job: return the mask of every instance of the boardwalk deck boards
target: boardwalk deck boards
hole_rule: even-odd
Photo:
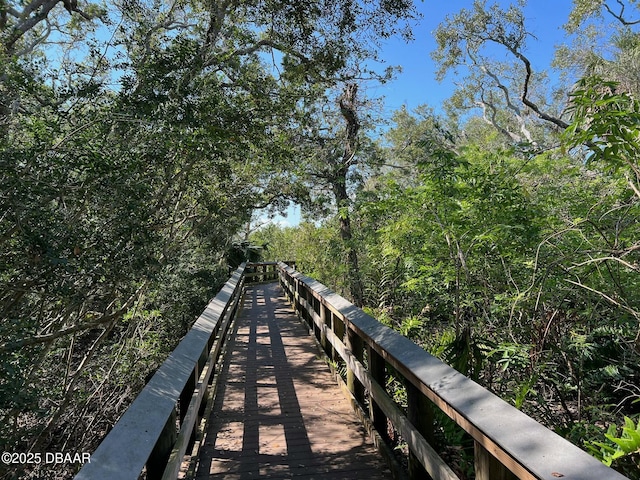
[[[247,293],[243,313],[236,326],[237,330],[223,374],[220,391],[210,420],[197,471],[197,479],[220,478],[228,479],[277,478],[328,479],[377,479],[390,478],[390,472],[367,438],[364,430],[337,386],[328,369],[319,358],[317,348],[289,307],[276,283],[252,287]]]

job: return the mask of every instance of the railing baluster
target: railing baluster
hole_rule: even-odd
[[[367,345],[367,353],[369,365],[369,370],[373,379],[383,388],[385,388],[386,382],[386,363],[382,357],[369,345]],[[370,417],[374,427],[383,439],[387,442],[389,441],[387,418],[383,411],[375,400],[370,391],[369,408]]]
[[[433,446],[433,417],[433,411],[431,402],[410,382],[405,381],[405,385],[407,396],[407,415],[408,419],[417,429],[427,442]],[[431,478],[426,471],[416,456],[410,450],[409,455],[409,475],[411,480],[420,480],[425,479],[430,480]]]
[[[331,314],[327,307],[324,304],[320,303],[320,315],[321,325],[326,325],[328,329],[331,329],[331,321],[330,316]],[[325,354],[330,357],[331,356],[330,345],[327,339],[324,329],[320,329],[320,343]]]
[[[146,466],[147,480],[157,480],[161,478],[175,442],[178,436],[178,432],[176,427],[177,413],[175,408],[174,408],[165,425],[147,461]]]
[[[315,318],[320,318],[321,312],[323,308],[318,298],[311,292],[313,301],[313,311],[317,317]],[[322,334],[323,336],[321,325],[323,325],[323,321],[318,324],[314,321],[313,323],[316,340],[321,343],[322,339]]]
[[[310,317],[309,310],[308,291],[305,285],[301,283],[300,294],[301,315],[303,319],[306,323],[307,328],[313,331],[312,323]]]
[[[182,391],[179,398],[179,421],[181,426],[187,413],[187,407],[189,404],[191,397],[196,385],[197,380],[199,376],[199,366],[197,363]]]
[[[474,453],[475,475],[476,480],[518,480],[518,476],[514,474],[477,441],[474,441]]]
[[[346,345],[347,347],[359,362],[363,363],[364,344],[362,340],[351,328],[347,328]],[[356,377],[353,371],[349,368],[347,368],[347,386],[349,390],[360,404],[360,405],[364,406],[365,401],[364,388],[362,384]]]
[[[338,315],[332,314],[333,331],[338,339],[344,343],[345,341],[345,326],[343,322]],[[342,358],[336,349],[334,349],[334,355],[333,360],[337,362],[342,360]]]

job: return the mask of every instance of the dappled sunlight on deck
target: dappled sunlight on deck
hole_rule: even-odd
[[[242,315],[238,320],[221,380],[221,387],[209,423],[197,471],[197,478],[247,479],[260,477],[281,478],[299,477],[319,479],[390,478],[390,472],[366,437],[366,432],[338,387],[328,368],[320,358],[316,345],[288,306],[277,283],[251,287],[247,292]]]

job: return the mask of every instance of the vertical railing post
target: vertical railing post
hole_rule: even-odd
[[[482,445],[477,440],[474,444],[474,453],[475,475],[476,480],[516,480],[519,478],[514,474],[499,461]]]
[[[310,305],[311,309],[310,318],[310,322],[312,329],[313,334],[316,339],[320,342],[320,333],[319,328],[315,321],[314,313],[318,314],[319,312],[317,308],[317,299],[310,290],[309,292],[310,298]]]
[[[147,461],[146,468],[147,479],[152,480],[156,480],[161,478],[174,445],[178,436],[176,423],[177,417],[176,409],[174,408],[165,425]]]
[[[190,401],[198,379],[199,373],[199,367],[197,363],[179,397],[180,402],[179,421],[181,425],[184,420],[185,416],[187,412],[187,407]]]
[[[320,316],[321,326],[326,326],[329,330],[331,327],[331,313],[325,305],[321,301],[320,306]],[[331,355],[330,349],[330,345],[327,339],[325,328],[321,328],[320,333],[320,343],[324,352],[329,356]]]
[[[433,427],[434,419],[433,408],[431,403],[424,394],[409,381],[405,381],[405,386],[407,394],[407,415],[408,419],[416,428],[429,444],[433,445]],[[409,478],[412,480],[430,480],[431,476],[426,471],[415,455],[409,450]]]
[[[337,315],[332,312],[331,318],[332,320],[332,327],[335,335],[340,341],[344,342],[345,328],[344,324],[341,318]],[[339,362],[342,358],[337,350],[334,347],[332,350],[332,358],[335,362]]]
[[[367,350],[369,372],[374,380],[385,390],[386,385],[386,363],[383,357],[378,354],[369,344]],[[387,418],[383,411],[372,397],[369,398],[369,412],[370,418],[375,429],[383,439],[387,442],[389,441]]]
[[[306,305],[305,310],[307,321],[308,327],[311,333],[314,333],[315,323],[313,320],[313,314],[312,316],[314,298],[312,293],[309,288],[305,284],[305,295]]]
[[[302,317],[306,324],[307,328],[313,329],[311,318],[308,310],[309,306],[309,293],[306,286],[300,281],[300,305]]]
[[[294,278],[294,308],[296,312],[300,315],[301,315],[300,293],[300,281],[296,278]]]
[[[364,363],[364,349],[363,340],[359,337],[355,331],[350,328],[347,328],[347,333],[346,344],[347,348],[351,350],[352,354],[362,363]],[[349,368],[347,370],[347,386],[349,390],[360,404],[364,406],[364,387],[356,377],[355,373]]]

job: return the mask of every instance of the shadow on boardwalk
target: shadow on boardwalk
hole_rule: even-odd
[[[200,457],[196,478],[252,479],[259,478],[358,479],[377,479],[390,478],[389,471],[367,438],[363,427],[356,418],[318,353],[315,343],[289,307],[277,284],[253,286],[247,292],[241,317],[237,322],[216,401]]]

